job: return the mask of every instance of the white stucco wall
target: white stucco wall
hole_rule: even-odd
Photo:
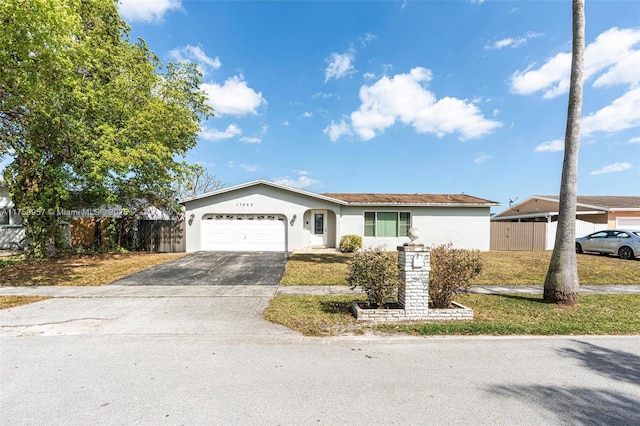
[[[304,220],[305,214],[309,209],[333,211],[339,218],[340,206],[330,202],[296,193],[265,185],[260,184],[190,201],[185,203],[186,237],[186,252],[201,251],[200,237],[202,217],[207,214],[266,214],[283,215],[286,219],[286,250],[290,251],[308,246],[310,223]],[[296,219],[293,224],[289,223],[296,214]],[[194,219],[189,220],[193,213]]]
[[[342,235],[351,234],[364,235],[364,211],[390,211],[411,212],[412,226],[420,229],[420,237],[418,241],[428,246],[432,246],[451,242],[455,248],[476,249],[483,251],[488,251],[490,247],[490,230],[489,207],[391,207],[387,208],[375,207],[342,207],[342,216],[340,222]],[[364,247],[370,247],[384,245],[388,250],[393,250],[398,246],[410,241],[408,237],[388,238],[363,237]]]

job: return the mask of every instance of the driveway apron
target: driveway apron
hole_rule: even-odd
[[[200,286],[239,285],[261,285],[274,286],[279,283],[284,273],[287,259],[287,253],[271,252],[196,252],[174,261],[158,265],[116,281],[111,285],[128,286]]]

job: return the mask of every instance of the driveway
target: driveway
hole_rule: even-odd
[[[158,265],[116,281],[111,285],[130,286],[142,286],[146,285],[161,286],[200,286],[223,285],[277,285],[283,276],[287,259],[287,253],[263,252],[196,252],[174,261]]]

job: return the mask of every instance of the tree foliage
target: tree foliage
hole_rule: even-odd
[[[379,308],[383,308],[385,304],[395,298],[400,281],[397,260],[384,251],[382,247],[375,247],[356,251],[353,257],[350,267],[350,273],[347,279],[348,284],[353,288],[360,287],[363,289],[367,296],[369,303]]]
[[[157,205],[175,203],[175,195],[171,189],[174,182],[184,180],[192,169],[182,158],[196,143],[200,120],[212,115],[200,88],[201,76],[193,64],[168,64],[165,68],[142,39],[132,43],[129,37],[129,26],[119,17],[116,0],[3,0],[0,4],[0,99],[0,153],[13,159],[5,170],[4,176],[15,204],[22,212],[26,229],[36,255],[44,256],[47,243],[60,235],[60,213],[69,208],[111,206],[131,206],[137,199]]]
[[[450,307],[453,297],[459,292],[467,292],[469,288],[471,280],[476,276],[482,272],[482,259],[479,250],[456,249],[452,248],[452,243],[435,246],[431,251],[431,269],[429,277],[429,300],[435,308],[445,309]]]
[[[564,154],[559,201],[559,215],[555,243],[544,285],[544,302],[574,305],[578,298],[579,283],[575,247],[575,228],[577,193],[577,177],[578,157],[580,138],[580,119],[582,111],[585,36],[585,25],[584,0],[573,0],[573,30],[572,59]]]

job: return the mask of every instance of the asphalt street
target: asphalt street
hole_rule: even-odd
[[[197,297],[90,297],[58,298],[0,311],[0,423],[10,425],[227,425],[393,424],[476,425],[521,425],[588,424],[609,425],[640,424],[640,337],[571,337],[529,338],[463,337],[433,338],[366,336],[331,338],[306,338],[261,318],[271,296],[250,291],[243,296],[222,294]]]

